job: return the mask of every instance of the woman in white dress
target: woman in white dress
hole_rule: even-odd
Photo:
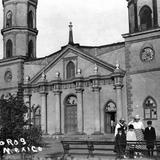
[[[141,116],[137,115],[133,118],[135,119],[128,124],[130,125],[131,123],[134,127],[134,130],[136,134],[137,141],[144,141],[144,136],[143,131],[144,133],[145,128],[142,121],[141,122],[140,117]],[[145,145],[141,145],[143,144],[140,145],[136,145],[136,149],[141,150],[145,149]],[[142,155],[140,151],[139,153],[140,157]],[[138,143],[140,144],[140,142]]]

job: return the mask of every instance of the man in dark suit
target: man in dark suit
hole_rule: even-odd
[[[153,156],[154,142],[156,139],[156,134],[155,129],[156,128],[152,127],[152,121],[147,121],[147,123],[148,127],[145,128],[144,137],[144,138],[146,141],[146,145],[148,150],[148,154],[149,156]]]

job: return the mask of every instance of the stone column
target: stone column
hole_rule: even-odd
[[[92,134],[102,134],[101,131],[101,116],[100,101],[100,89],[101,91],[100,82],[100,76],[98,72],[98,67],[95,63],[94,70],[94,74],[95,75],[91,76],[92,84],[92,89],[94,96],[94,107],[93,105],[94,109],[93,107],[94,111],[94,133]]]
[[[61,93],[63,93],[59,90],[60,91],[54,91],[54,94],[56,98],[55,108],[56,112],[56,118],[55,116],[56,123],[55,134],[57,135],[61,135],[62,134],[61,127]]]
[[[45,92],[40,92],[41,98],[41,128],[43,133],[46,134],[48,133],[47,122],[47,93]]]
[[[24,93],[24,103],[29,107],[31,104],[31,96],[32,96],[29,92],[28,94]]]
[[[61,86],[61,82],[60,73],[58,72],[56,72],[56,79],[54,83],[53,92],[56,99],[55,103],[56,102],[54,105],[55,105],[56,115],[55,115],[56,117],[55,118],[56,122],[55,135],[61,135],[62,133],[61,118],[61,93],[62,95]]]
[[[123,70],[121,69],[120,68],[119,64],[116,64],[116,68],[113,74],[112,73],[112,77],[114,80],[114,87],[116,94],[116,99],[117,115],[117,123],[120,119],[120,118],[124,117],[123,113],[124,107],[123,109],[122,96],[122,92],[123,82],[123,78],[125,74]]]
[[[47,82],[45,73],[42,73],[42,78],[40,83],[39,84],[40,89],[41,101],[41,127],[43,134],[47,134],[48,130],[47,125],[48,127],[47,120],[47,94],[48,96],[47,87]]]
[[[84,92],[83,85],[83,77],[81,73],[81,69],[79,69],[78,68],[77,73],[75,80],[77,97],[77,113],[78,129],[78,134],[85,134],[84,131],[84,115],[83,100],[83,90]]]
[[[78,133],[80,134],[84,134],[84,118],[83,103],[83,89],[76,89],[77,97],[77,113],[78,127]]]
[[[29,84],[30,78],[28,75],[25,80],[24,89],[23,97],[25,105],[28,107],[28,111],[25,115],[25,119],[26,121],[29,120],[29,125],[28,123],[29,127],[31,123],[31,95],[32,97],[30,82]]]
[[[93,87],[94,99],[94,109],[93,107],[94,111],[94,133],[92,134],[101,134],[101,119],[100,104],[100,93],[101,87],[100,87],[96,86],[98,87]]]
[[[122,85],[115,85],[116,96],[116,100],[117,112],[117,123],[120,119],[120,118],[124,117],[123,112],[122,97]]]
[[[28,104],[26,103],[30,104],[31,100],[31,94],[32,96],[31,92],[31,89],[29,81],[30,81],[30,77],[28,76],[27,76],[25,81],[24,88],[24,95],[23,93],[24,99],[24,103]]]

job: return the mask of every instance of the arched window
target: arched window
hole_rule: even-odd
[[[6,27],[8,28],[12,26],[12,12],[10,11],[8,11],[6,15]]]
[[[67,79],[69,79],[75,77],[75,66],[73,62],[71,60],[67,65],[66,69],[67,73]]]
[[[68,106],[73,106],[77,105],[77,97],[74,95],[69,95],[66,99],[65,101],[65,105]]]
[[[41,125],[41,110],[39,105],[34,109],[33,114],[33,120],[34,126],[39,127],[40,129]]]
[[[139,16],[140,14],[140,22],[141,30],[146,30],[151,28],[152,26],[152,12],[150,8],[151,7],[145,6],[143,6],[140,11]]]
[[[33,28],[33,12],[31,11],[29,11],[28,16],[28,26],[29,28]]]
[[[107,102],[105,106],[105,112],[116,112],[116,104],[111,100]]]
[[[12,57],[12,53],[13,49],[12,41],[9,39],[6,44],[6,58],[8,58]]]
[[[157,119],[157,106],[156,102],[152,97],[148,96],[145,100],[143,104],[144,110],[144,119],[150,119],[148,120]]]
[[[33,42],[34,41],[30,40],[28,46],[28,58],[33,58],[34,57],[33,54]]]

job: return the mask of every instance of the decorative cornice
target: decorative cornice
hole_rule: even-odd
[[[8,28],[4,28],[1,30],[1,34],[4,35],[4,33],[12,31],[12,32],[15,31],[16,33],[17,29],[19,33],[19,30],[24,31],[30,32],[36,35],[38,34],[38,31],[35,27],[34,29],[32,28],[25,27],[17,26],[13,26]]]
[[[148,35],[148,37],[156,36],[158,35],[150,35],[153,33],[158,33],[156,32],[160,33],[160,27],[158,27],[156,28],[144,31],[141,31],[133,33],[122,34],[123,38],[127,39],[124,41],[132,41],[133,38],[140,36],[140,38],[142,38],[142,34],[144,38],[144,35]]]
[[[10,58],[5,58],[0,60],[0,68],[2,66],[6,66],[16,64],[22,62],[24,62],[26,58],[25,56],[14,56]]]
[[[112,73],[112,75],[113,79],[115,77],[124,77],[125,76],[125,72],[116,72]]]
[[[129,75],[142,74],[142,73],[153,72],[160,71],[160,67],[157,68],[147,69],[142,70],[130,71],[126,73]]]
[[[74,80],[75,85],[76,89],[77,92],[82,91],[84,86],[84,78],[82,77],[76,77]]]
[[[73,56],[71,57],[67,57],[63,58],[63,62],[64,61],[76,60],[77,58],[77,56]]]
[[[81,89],[83,90],[84,87],[92,87],[97,88],[97,86],[100,87],[107,84],[113,84],[113,79],[111,79],[111,75],[106,76],[102,76],[98,75],[99,76],[94,75],[86,78],[80,77],[75,78],[71,80],[54,80],[50,82],[45,82],[47,83],[43,84],[40,82],[39,82],[36,84],[31,84],[28,86],[32,91],[39,92],[41,91],[41,87],[45,86],[47,91],[62,91],[64,89],[73,88],[78,90]],[[23,86],[24,90],[27,86],[25,83]]]

